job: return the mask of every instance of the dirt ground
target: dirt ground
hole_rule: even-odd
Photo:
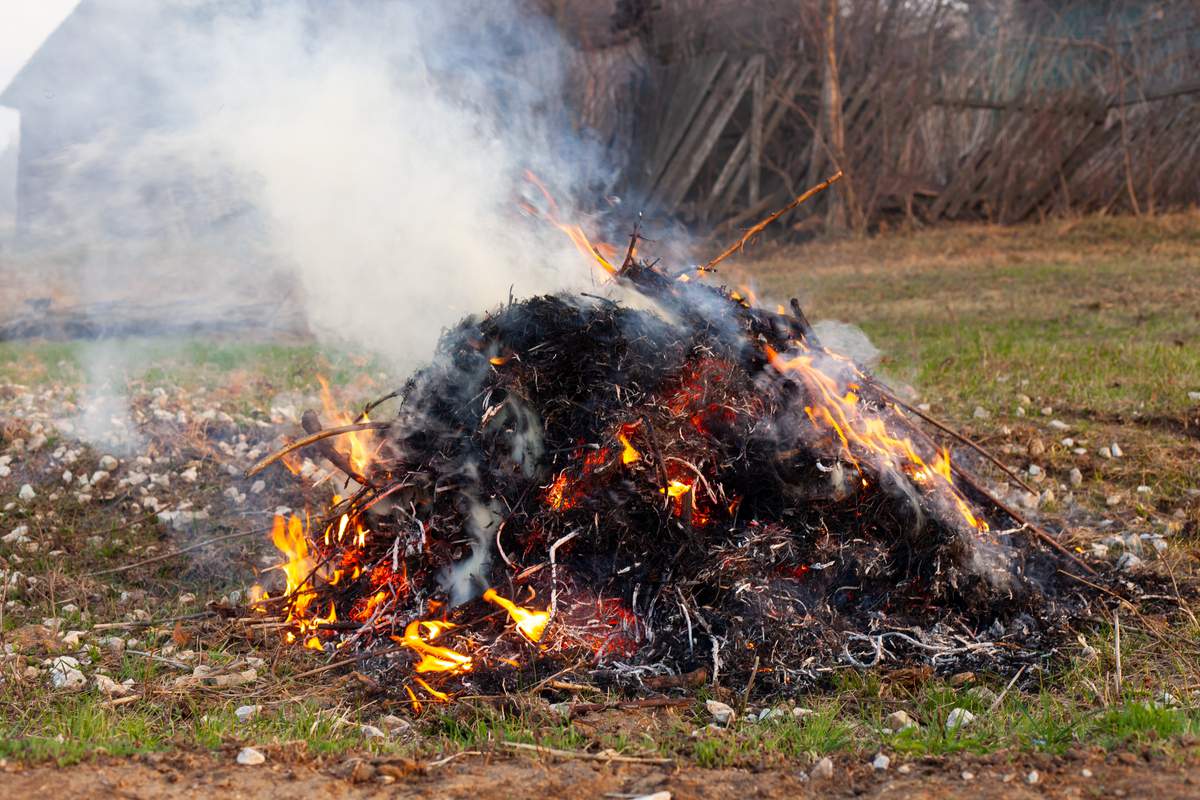
[[[906,772],[873,770],[869,765],[836,763],[832,779],[809,779],[802,769],[742,770],[710,770],[687,767],[467,756],[439,767],[413,768],[412,762],[348,761],[323,769],[311,761],[282,753],[257,767],[237,766],[232,751],[221,755],[157,754],[132,760],[104,760],[62,768],[9,766],[0,775],[0,796],[30,798],[56,797],[185,798],[214,795],[231,798],[445,798],[476,798],[483,791],[492,800],[526,797],[637,797],[667,792],[673,800],[743,798],[855,797],[953,798],[970,794],[976,798],[1053,798],[1122,797],[1191,798],[1200,793],[1200,762],[1175,763],[1162,757],[1147,758],[1130,753],[1074,753],[1059,757],[927,759],[908,766]]]

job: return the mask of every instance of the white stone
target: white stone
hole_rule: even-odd
[[[256,705],[242,705],[235,709],[235,715],[239,722],[245,723],[256,717],[262,712],[262,705],[254,704]]]
[[[1109,447],[1106,446],[1099,449],[1098,454],[1101,457],[1107,459],[1112,459],[1113,455]]]
[[[1110,448],[1111,455],[1115,458],[1121,458],[1124,454],[1118,443],[1113,442]]]
[[[258,494],[265,490],[266,486],[266,482],[260,479],[255,481],[250,488],[250,494]]]
[[[1152,490],[1150,486],[1146,485],[1140,485],[1136,487],[1136,492],[1140,494],[1150,494]]]
[[[103,470],[96,470],[91,476],[89,480],[90,484],[97,487],[102,486],[108,482],[111,476],[110,472]]]
[[[710,714],[718,724],[727,725],[733,721],[736,715],[733,708],[722,702],[710,699],[706,701],[706,708]]]
[[[958,707],[951,709],[946,720],[945,727],[947,731],[954,731],[962,727],[970,725],[975,719],[975,715],[965,708]]]
[[[877,771],[884,771],[888,769],[890,765],[890,759],[885,753],[878,753],[874,758],[871,763],[872,768]]]
[[[1066,423],[1058,419],[1050,420],[1049,426],[1055,429],[1060,430],[1068,430],[1070,426]]]
[[[1081,471],[1077,467],[1073,467],[1069,473],[1069,482],[1072,487],[1078,487],[1082,485],[1083,481],[1083,476]]]
[[[103,455],[99,461],[99,468],[104,471],[111,472],[117,469],[119,463],[117,459],[110,455]]]
[[[197,468],[193,466],[179,473],[180,478],[190,483],[196,482],[198,478]]]
[[[60,656],[48,662],[50,682],[54,688],[70,692],[77,692],[84,688],[87,682],[85,677],[79,667],[79,660],[69,656]]]
[[[128,696],[131,692],[131,686],[116,682],[115,680],[108,676],[103,674],[96,674],[94,677],[94,682],[97,689],[107,697],[112,698],[123,697]]]
[[[250,766],[262,765],[266,760],[265,755],[254,748],[246,747],[240,750],[237,756],[236,760],[239,765]]]
[[[906,711],[902,710],[897,710],[888,715],[885,721],[888,728],[895,732],[901,731],[916,727],[916,723]]]
[[[976,406],[973,412],[973,416],[978,419],[986,419],[990,417],[990,414],[987,410],[980,406]]]
[[[1045,406],[1040,409],[1042,416],[1050,416],[1053,412],[1053,406]]]
[[[18,495],[19,499],[27,502],[34,499],[37,496],[35,491],[30,484],[24,484],[20,489]]]
[[[360,726],[360,731],[365,738],[386,738],[386,735],[384,731],[378,727],[368,724],[364,724]]]
[[[810,777],[815,780],[819,780],[826,781],[832,779],[834,773],[833,762],[829,757],[823,757],[815,763],[810,771]]]
[[[1038,771],[1034,770],[1028,773],[1026,777],[1026,782],[1031,785],[1039,783],[1040,777]]]

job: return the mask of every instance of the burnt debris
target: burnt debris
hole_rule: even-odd
[[[463,685],[548,675],[564,667],[599,677],[633,682],[705,668],[709,679],[743,686],[753,671],[757,692],[807,686],[836,664],[875,665],[890,659],[932,661],[944,670],[987,661],[1001,668],[1042,658],[1089,601],[1081,577],[1088,569],[994,497],[941,447],[876,379],[818,343],[798,305],[768,312],[734,292],[628,258],[616,278],[639,297],[638,309],[611,299],[577,295],[537,296],[464,321],[444,335],[432,363],[407,381],[391,424],[352,447],[341,437],[322,440],[343,470],[357,479],[325,520],[302,532],[299,522],[278,526],[276,540],[290,556],[288,594],[261,604],[289,615],[294,637],[338,656],[372,654],[367,664],[418,700],[442,699]],[[313,434],[320,422],[310,415],[304,427]]]

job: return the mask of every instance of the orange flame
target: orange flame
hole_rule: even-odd
[[[368,430],[349,433],[336,442],[344,441],[346,446],[334,445],[347,459],[354,470],[360,475],[365,475],[368,467],[373,459],[373,452],[377,447],[374,432]],[[321,386],[321,398],[325,413],[335,424],[340,426],[369,421],[369,416],[365,413],[357,420],[341,410],[334,401],[328,381],[324,377],[318,376],[318,381]]]
[[[770,362],[779,373],[797,375],[806,383],[817,404],[805,408],[805,412],[815,425],[828,427],[839,440],[843,456],[857,467],[858,461],[851,451],[852,445],[899,467],[917,483],[937,485],[948,491],[963,519],[975,529],[986,533],[989,525],[972,513],[965,499],[953,483],[948,452],[939,453],[933,465],[929,465],[915,450],[910,439],[895,437],[889,432],[882,418],[862,414],[858,406],[857,384],[851,384],[843,394],[834,378],[814,365],[815,356],[807,350],[788,359],[768,346],[765,351]]]
[[[595,261],[606,274],[615,275],[618,270],[610,261],[616,256],[616,247],[607,243],[592,243],[579,225],[560,222],[561,213],[558,204],[539,178],[527,169],[525,175],[526,179],[536,187],[544,197],[548,208],[546,212],[542,213],[527,205],[523,206],[527,211],[546,220],[566,234],[579,251]]]
[[[520,633],[530,641],[535,643],[541,640],[549,620],[549,613],[544,611],[531,611],[521,607],[499,595],[494,590],[489,588],[483,595],[484,600],[500,606],[506,610]]]

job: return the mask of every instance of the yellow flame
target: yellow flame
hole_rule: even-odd
[[[470,671],[473,661],[471,657],[455,650],[430,644],[432,640],[436,638],[444,631],[455,627],[452,623],[435,621],[414,621],[407,624],[403,637],[392,637],[394,641],[421,654],[422,660],[415,666],[416,672],[449,672],[453,673]],[[426,637],[421,636],[424,630]]]
[[[519,632],[532,642],[538,642],[542,637],[549,620],[549,613],[544,611],[533,611],[523,608],[499,595],[494,590],[489,588],[483,595],[484,600],[500,606],[506,610],[516,626]]]

